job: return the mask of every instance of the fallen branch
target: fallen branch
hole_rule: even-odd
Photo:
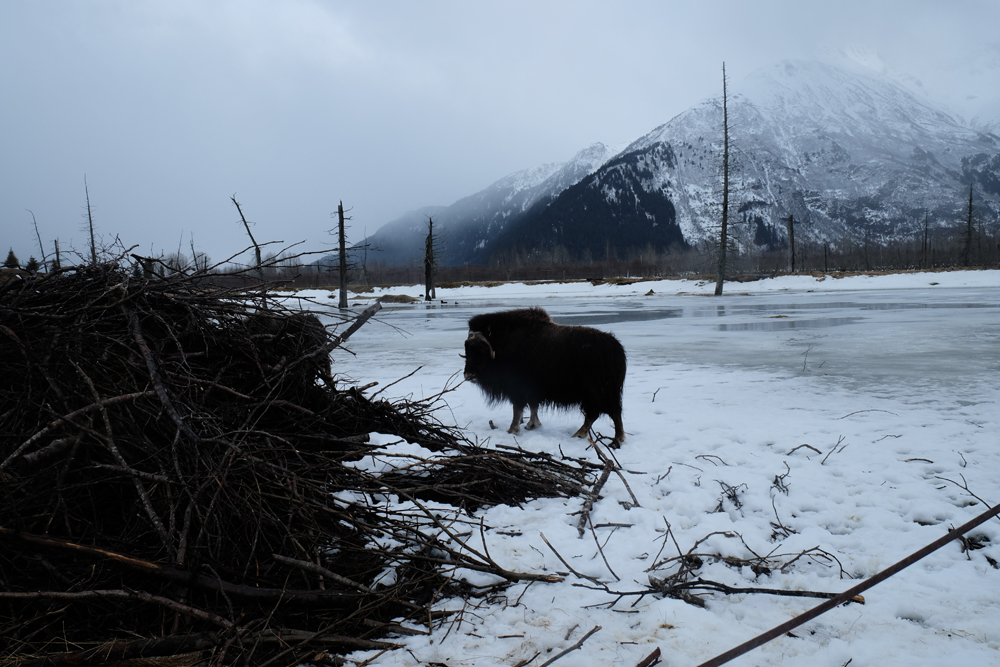
[[[615,461],[613,466],[613,470],[618,476],[624,485],[632,500],[632,507],[642,507],[632,491],[622,472],[620,465]],[[593,447],[604,465],[609,465],[611,459],[602,451],[600,447],[592,438],[589,442]]]
[[[140,323],[135,313],[132,312],[128,314],[134,338],[146,363],[150,379],[161,402],[166,412],[182,432],[196,442],[199,438],[181,417],[171,401],[158,371],[156,362],[153,358],[152,353],[143,335]]]
[[[568,563],[547,539],[541,531],[539,535],[550,549],[570,572],[578,577],[593,582],[591,583],[600,584],[598,578],[589,576],[578,572],[573,568]]]
[[[212,649],[220,643],[219,634],[212,632],[199,633],[156,638],[106,642],[85,650],[48,655],[43,658],[29,659],[17,662],[18,667],[78,667],[85,665],[111,663],[119,661],[156,658]]]
[[[583,636],[580,640],[570,647],[561,652],[546,662],[541,664],[540,667],[546,667],[557,661],[569,653],[580,648],[588,638],[603,628],[600,626],[595,626]]]
[[[172,611],[228,629],[234,627],[233,623],[215,614],[183,604],[169,598],[150,594],[144,591],[112,590],[90,590],[73,592],[59,591],[40,591],[16,592],[0,591],[0,599],[20,601],[51,600],[67,601],[72,602],[84,600],[125,599],[136,599],[162,606]]]
[[[131,570],[173,582],[219,592],[231,597],[251,600],[282,601],[303,604],[327,605],[336,601],[357,597],[357,595],[333,591],[304,591],[259,587],[229,583],[217,577],[202,575],[99,548],[90,547],[58,539],[22,533],[0,526],[0,538],[23,542],[37,548],[70,552],[96,560],[108,560]],[[5,594],[0,591],[0,598]]]
[[[605,565],[616,581],[620,581],[620,577],[615,572],[608,561],[603,551],[603,548],[598,539],[593,525],[591,521],[588,521],[592,535],[598,550]],[[610,535],[608,539],[610,541]],[[613,536],[614,531],[612,531]]]
[[[376,313],[383,308],[381,302],[376,302],[365,309],[352,323],[346,330],[325,347],[328,347],[327,353],[340,346],[357,331]]]
[[[811,591],[778,589],[750,587],[733,587],[717,582],[699,578],[695,580],[666,587],[664,586],[658,588],[659,592],[675,598],[678,591],[707,590],[731,595],[738,594],[762,594],[791,597],[800,597],[830,599],[837,597],[839,593],[831,593]],[[847,601],[864,604],[864,598],[858,595]],[[651,576],[651,584],[654,580]]]
[[[659,647],[656,647],[652,653],[637,664],[636,667],[651,667],[656,664],[660,661],[661,651]]]
[[[608,480],[613,467],[610,461],[605,461],[604,468],[600,477],[587,496],[584,502],[577,528],[579,537],[581,540],[585,532],[585,527],[587,523],[594,504],[599,497],[601,489]]]
[[[138,398],[154,395],[153,391],[143,391],[117,396],[102,400],[74,411],[49,423],[23,443],[0,464],[0,472],[20,456],[22,452],[50,431],[67,423],[71,423],[75,418],[94,410],[98,410],[120,402],[134,400]]]

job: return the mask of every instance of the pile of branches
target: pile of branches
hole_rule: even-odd
[[[463,569],[493,573],[501,583],[548,576],[506,571],[475,545],[484,528],[464,512],[478,506],[579,493],[589,482],[589,469],[525,452],[482,450],[436,419],[434,401],[370,400],[356,387],[339,384],[330,372],[330,355],[352,329],[336,336],[346,320],[324,325],[318,316],[290,306],[266,286],[228,290],[211,285],[199,272],[154,278],[121,260],[0,283],[0,637],[0,665],[95,664],[138,657],[184,655],[185,664],[339,664],[338,654],[359,649],[390,648],[393,632],[429,631],[448,611],[435,601],[476,592],[459,577]],[[371,431],[396,435],[435,453],[400,465],[368,441]]]

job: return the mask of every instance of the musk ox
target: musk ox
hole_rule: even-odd
[[[588,327],[559,325],[553,322],[545,310],[536,307],[476,315],[469,320],[469,335],[465,343],[465,378],[479,386],[492,405],[509,399],[513,406],[513,418],[507,433],[519,433],[525,407],[530,407],[530,417],[525,429],[534,429],[541,425],[537,413],[539,405],[567,408],[579,406],[584,414],[584,424],[574,433],[574,437],[586,438],[594,421],[603,413],[613,420],[615,428],[613,447],[619,447],[625,438],[622,422],[622,395],[626,369],[626,354],[618,340],[611,334]]]

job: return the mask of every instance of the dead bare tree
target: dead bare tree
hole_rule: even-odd
[[[191,233],[189,238],[190,242],[191,254],[192,263],[194,267],[194,271],[203,271],[208,268],[209,258],[205,252],[197,252],[193,240],[193,233]]]
[[[243,213],[239,203],[235,198],[235,193],[231,198],[239,213],[248,235],[255,249],[256,261],[256,268],[258,272],[262,274],[262,260],[260,247],[253,236],[248,223]]]
[[[928,240],[928,213],[925,208],[925,217],[924,222],[922,243],[921,252],[922,256],[921,263],[921,268],[927,268]]]
[[[436,297],[436,293],[434,283],[434,277],[436,266],[434,253],[435,249],[435,239],[433,229],[433,221],[432,217],[428,217],[428,232],[425,243],[425,256],[424,260],[425,278],[425,301],[430,301]]]
[[[728,236],[729,182],[729,136],[725,66],[723,62],[723,94],[722,98],[723,110],[723,188],[722,214],[719,241],[717,277],[715,291],[715,296],[722,296],[726,269]]]
[[[973,185],[970,184],[968,203],[967,220],[966,229],[964,237],[964,243],[962,253],[962,264],[967,267],[971,265],[972,261],[973,229]]]
[[[338,230],[339,252],[339,290],[338,309],[348,309],[347,290],[347,263],[346,244],[345,221],[346,220],[342,200],[338,203]]]
[[[87,214],[90,238],[91,260],[93,264],[97,264],[96,247],[92,214],[92,210],[89,198],[89,189],[85,174],[85,190],[86,198]]]
[[[34,214],[30,209],[25,209],[31,214],[34,228],[39,245],[41,256],[42,268],[47,271],[46,256],[40,235],[37,224],[37,221]]]

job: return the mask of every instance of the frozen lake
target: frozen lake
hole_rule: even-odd
[[[980,382],[1000,377],[1000,292],[996,288],[902,289],[828,293],[812,292],[737,294],[719,298],[693,295],[607,296],[549,295],[540,286],[534,298],[518,295],[510,297],[450,298],[441,290],[445,304],[391,305],[379,317],[400,332],[373,323],[359,331],[349,345],[366,356],[355,361],[338,356],[339,368],[355,374],[374,360],[369,355],[378,354],[377,368],[402,362],[419,365],[433,356],[459,370],[462,361],[446,353],[462,351],[468,319],[479,312],[536,305],[545,308],[558,323],[594,326],[612,332],[621,339],[628,353],[630,366],[677,362],[807,373],[835,380],[911,388]]]

